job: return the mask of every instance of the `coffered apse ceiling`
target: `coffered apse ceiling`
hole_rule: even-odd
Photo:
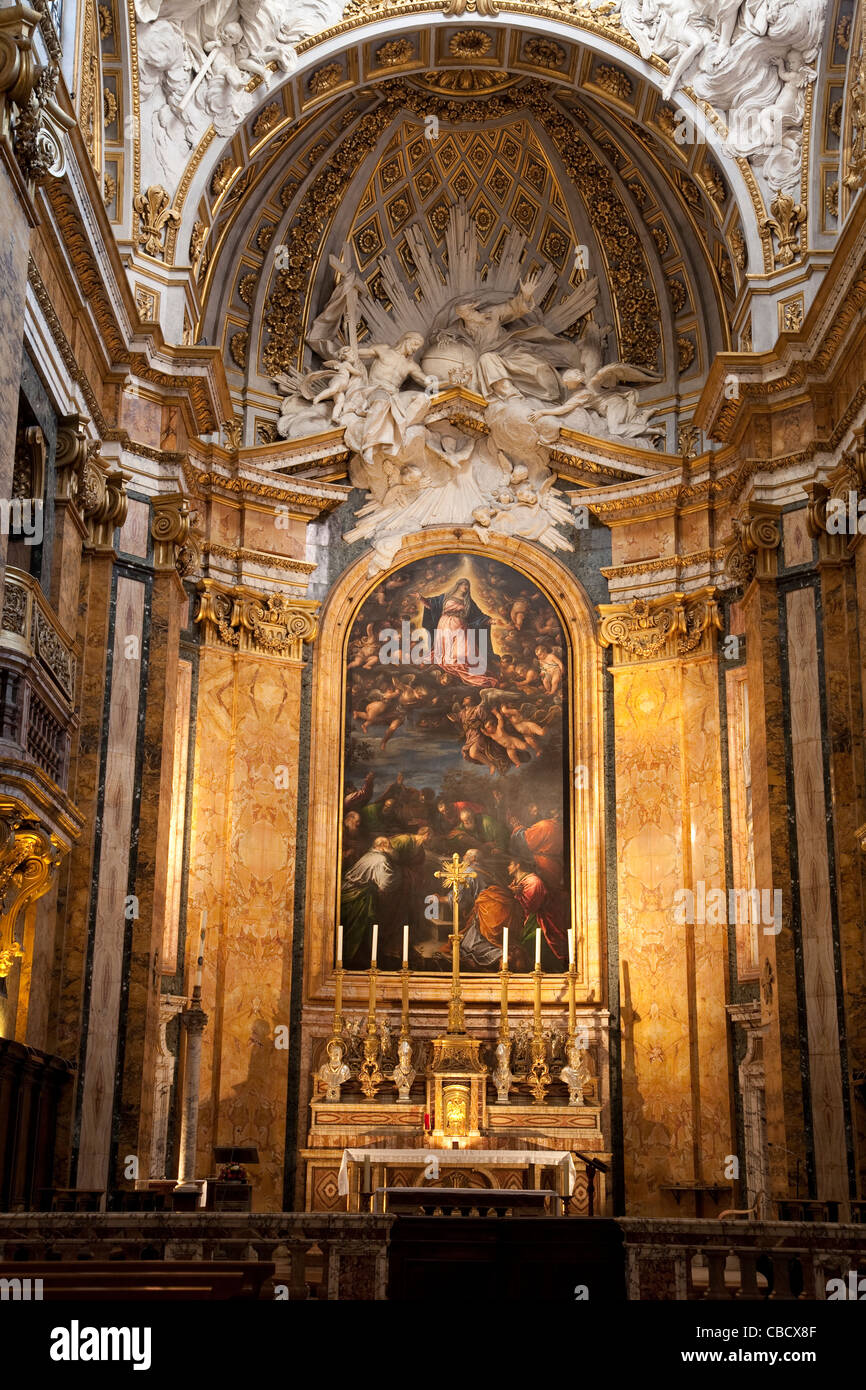
[[[827,4],[826,41],[815,59],[802,133],[802,173],[790,187],[791,218],[758,164],[732,150],[718,112],[687,85],[665,100],[666,61],[645,53],[620,21],[618,5],[488,5],[486,14],[464,12],[463,0],[401,6],[374,0],[351,0],[338,23],[297,43],[295,67],[286,73],[271,61],[265,76],[251,78],[246,118],[221,136],[216,117],[164,191],[171,210],[155,245],[124,209],[151,178],[147,140],[136,141],[109,184],[120,243],[128,235],[136,270],[156,261],[172,292],[148,291],[169,337],[220,345],[247,444],[273,437],[276,372],[310,362],[304,333],[334,287],[329,259],[348,245],[368,292],[388,306],[380,261],[387,256],[416,291],[411,244],[420,236],[442,268],[448,208],[462,202],[475,222],[484,264],[496,262],[506,231],[517,226],[527,238],[522,269],[554,267],[550,303],[559,302],[585,274],[597,274],[601,289],[594,319],[612,326],[609,355],[642,366],[659,379],[641,394],[672,422],[690,416],[716,353],[770,346],[783,328],[795,328],[815,291],[816,277],[803,259],[828,255],[852,200],[844,180],[845,71],[852,44],[853,0]],[[112,133],[124,129],[125,90],[117,85],[104,157],[109,158]],[[694,125],[683,139],[683,115]]]

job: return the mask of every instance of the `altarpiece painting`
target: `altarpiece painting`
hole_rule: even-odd
[[[412,970],[449,971],[452,901],[435,874],[456,851],[472,874],[460,891],[461,966],[467,973],[490,973],[501,969],[504,930],[508,928],[508,965],[518,973],[533,968],[537,928],[541,929],[543,969],[565,970],[570,909],[566,788],[569,656],[561,622],[551,602],[525,574],[493,558],[446,553],[411,562],[382,580],[357,611],[347,640],[340,904],[346,968],[365,969],[370,965],[373,923],[378,925],[378,964],[382,969],[400,969],[404,924],[409,927],[409,962]]]

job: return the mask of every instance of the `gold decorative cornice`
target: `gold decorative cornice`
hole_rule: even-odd
[[[707,656],[713,653],[714,632],[723,628],[716,600],[717,589],[710,587],[689,595],[681,592],[650,599],[635,599],[630,604],[599,605],[598,610],[601,620],[598,635],[601,646],[613,648],[613,666],[626,666],[648,661],[675,660]]]
[[[659,558],[616,566],[602,567],[599,572],[607,579],[615,578],[620,579],[665,572],[672,569],[678,572],[686,568],[693,568],[723,559],[726,553],[726,547],[704,549],[683,555],[677,554]]]
[[[49,330],[72,381],[80,387],[87,406],[98,429],[104,433],[107,428],[107,424],[99,402],[84,372],[79,364],[52,303],[50,295],[42,280],[36,264],[31,254],[28,261],[28,282],[44,316]]]
[[[199,514],[191,509],[188,499],[180,493],[158,495],[153,500],[153,516],[150,530],[154,541],[154,563],[157,570],[174,569],[181,579],[191,578],[200,571],[201,549],[192,531]]]
[[[53,875],[63,856],[64,850],[55,836],[18,802],[11,798],[0,797],[0,978],[8,977],[16,959],[23,958],[24,952],[15,935],[16,922],[22,911],[48,891]]]
[[[312,642],[316,635],[319,603],[278,593],[265,594],[243,587],[228,588],[206,578],[199,583],[200,604],[195,620],[204,624],[206,645],[242,652],[262,653],[295,661],[302,660],[303,644]]]
[[[239,547],[230,547],[215,543],[208,543],[203,548],[206,554],[228,559],[241,563],[246,562],[259,565],[266,568],[273,568],[309,576],[317,567],[314,562],[304,561],[291,557]]]
[[[751,501],[732,520],[732,536],[726,549],[725,570],[734,585],[746,587],[753,578],[764,579],[775,577],[777,568],[777,553],[781,543],[780,509],[767,504]]]

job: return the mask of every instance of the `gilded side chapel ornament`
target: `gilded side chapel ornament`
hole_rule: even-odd
[[[847,154],[847,171],[844,181],[845,186],[854,191],[858,190],[866,184],[866,53],[861,39],[861,47],[852,75],[853,80],[850,99],[851,125]]]
[[[157,259],[164,259],[165,253],[164,237],[170,225],[176,227],[180,225],[181,215],[179,210],[171,206],[170,196],[163,186],[156,184],[149,187],[143,192],[136,195],[133,201],[133,207],[140,220],[138,242],[146,254]]]

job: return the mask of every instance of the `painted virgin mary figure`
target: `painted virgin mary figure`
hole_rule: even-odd
[[[433,662],[446,672],[456,676],[466,684],[477,688],[494,687],[497,683],[495,677],[485,674],[491,652],[489,631],[491,619],[473,601],[469,579],[459,579],[447,592],[437,596],[425,597],[416,591],[414,595],[423,605],[422,625],[430,639]]]

